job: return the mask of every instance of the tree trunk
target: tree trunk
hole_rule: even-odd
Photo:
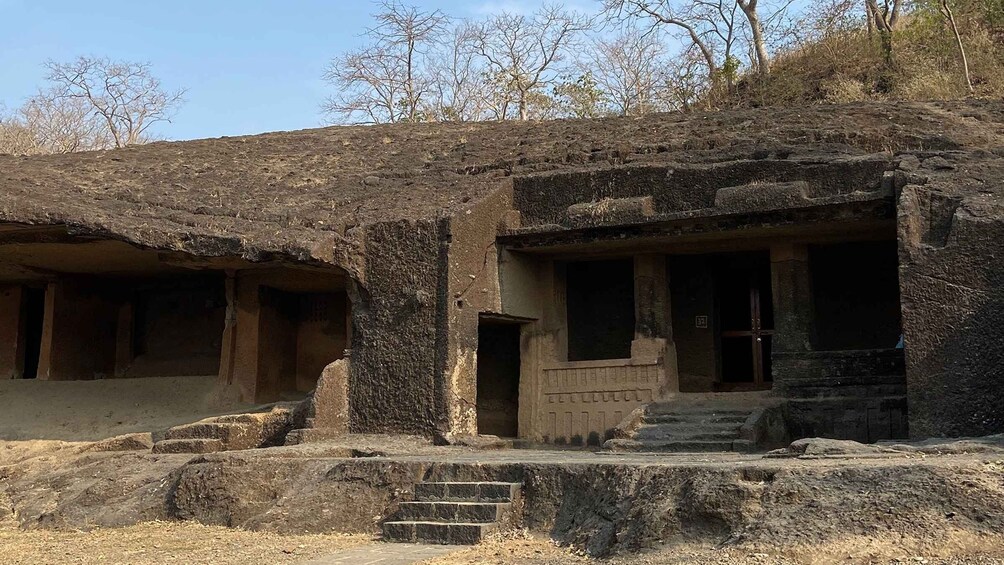
[[[963,67],[965,79],[969,90],[971,94],[975,92],[971,79],[967,55],[952,11],[947,0],[940,0],[941,7],[944,14],[953,31]]]
[[[873,38],[875,26],[875,16],[872,10],[872,7],[870,3],[866,1],[865,3],[866,13],[867,31],[869,39]]]
[[[757,4],[756,0],[739,0],[738,4],[746,16],[750,26],[757,61],[758,73],[762,76],[769,74],[770,70],[770,58],[766,46],[763,32],[763,28],[757,10]]]
[[[894,4],[894,8],[892,12],[892,19],[889,14],[879,9],[876,0],[866,0],[868,10],[872,15],[874,24],[878,33],[886,64],[891,66],[893,58],[892,32],[898,13],[898,3]]]

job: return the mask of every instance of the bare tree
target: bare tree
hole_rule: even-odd
[[[885,29],[891,32],[896,29],[899,22],[902,11],[904,0],[865,0],[867,11],[872,17],[876,26],[881,29]]]
[[[485,70],[474,50],[473,41],[475,36],[473,25],[465,23],[454,28],[433,54],[431,62],[432,93],[431,102],[425,112],[431,118],[438,121],[476,121],[482,119],[487,111],[488,86]]]
[[[967,86],[970,93],[975,93],[971,78],[967,54],[952,10],[948,0],[938,0],[940,10],[953,33],[956,45],[959,51],[961,61]]]
[[[667,83],[666,70],[669,66],[666,47],[655,35],[644,33],[634,28],[628,28],[609,39],[597,39],[579,60],[578,65],[583,73],[589,73],[598,88],[605,93],[612,112],[616,114],[634,116],[664,109],[664,103],[659,93]]]
[[[865,0],[866,8],[869,18],[869,30],[873,26],[877,31],[887,63],[891,63],[893,51],[892,35],[900,20],[901,11],[904,0],[881,0],[881,7],[878,0]]]
[[[71,104],[80,104],[101,118],[114,147],[118,148],[147,141],[149,128],[155,123],[169,121],[183,100],[184,90],[165,91],[158,79],[151,74],[150,63],[120,62],[102,58],[80,57],[74,61],[67,63],[49,61],[44,65],[48,71],[47,79],[53,83],[53,88],[38,95],[38,102],[43,106],[66,109]]]
[[[531,16],[503,12],[482,23],[475,31],[474,48],[487,64],[488,74],[497,89],[495,106],[498,119],[507,119],[511,105],[515,107],[516,117],[522,121],[541,115],[532,116],[532,110],[542,99],[542,92],[557,82],[561,64],[581,32],[589,29],[591,22],[586,18],[564,10],[558,5],[546,5]]]
[[[758,0],[735,0],[745,15],[748,21],[752,38],[751,44],[756,54],[757,70],[759,74],[764,75],[769,74],[770,70],[770,57],[767,51],[766,41],[764,35],[764,31],[758,11]]]
[[[339,90],[322,104],[322,112],[330,117],[332,122],[367,123],[393,123],[401,120],[402,112],[401,101],[405,99],[399,57],[385,49],[372,46],[342,54],[332,61],[323,75],[324,79],[335,86]]]
[[[716,80],[719,67],[713,46],[707,38],[707,31],[701,27],[701,22],[706,20],[699,15],[694,3],[682,0],[603,0],[604,4],[603,11],[610,17],[618,19],[648,19],[655,25],[666,25],[674,27],[683,32],[702,56],[708,72],[708,76],[712,81]]]
[[[553,105],[556,116],[579,118],[597,118],[608,114],[609,100],[608,93],[600,87],[590,71],[587,71],[577,77],[568,77],[553,88]]]
[[[0,117],[0,153],[6,153],[26,155],[60,153],[113,148],[114,144],[102,117],[95,113],[89,103],[81,99],[60,97],[55,91],[41,91],[27,100],[24,105],[15,112]]]
[[[859,30],[866,24],[869,30],[875,24],[869,16],[863,23],[860,13],[860,0],[820,0],[817,4],[813,5],[811,10],[804,11],[795,25],[796,44],[801,45],[817,42],[821,40]],[[865,4],[867,14],[867,3]]]
[[[680,56],[674,59],[666,76],[666,87],[660,92],[669,107],[684,112],[690,112],[700,100],[707,98],[708,81],[702,75],[703,58],[693,49],[689,49]]]
[[[10,115],[5,108],[0,108],[0,155],[30,155],[38,153],[37,139],[34,135],[16,115]]]
[[[741,33],[741,22],[736,14],[739,6],[735,0],[693,0],[693,17],[702,24],[703,34],[714,50],[721,54],[719,66],[718,76],[712,77],[715,81],[725,79],[725,86],[731,91],[738,77],[740,66],[739,60],[734,54],[737,45],[743,37]]]
[[[419,120],[424,97],[429,90],[431,81],[424,59],[433,43],[438,41],[449,25],[449,18],[438,10],[429,12],[393,1],[386,1],[380,4],[382,10],[373,16],[378,24],[365,33],[373,42],[365,47],[344,54],[331,61],[323,78],[338,89],[338,93],[326,101],[321,110],[337,119],[352,121],[359,115],[364,116],[364,122],[377,123]]]

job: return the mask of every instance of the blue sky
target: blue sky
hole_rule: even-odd
[[[186,103],[171,124],[160,124],[156,132],[167,139],[187,139],[307,128],[323,124],[317,107],[330,90],[320,78],[328,59],[362,42],[361,34],[375,8],[371,2],[339,0],[105,0],[93,3],[76,0],[0,0],[0,19],[6,24],[0,38],[0,101],[9,108],[19,106],[43,81],[42,63],[48,59],[63,61],[82,55],[106,56],[117,60],[149,61],[166,88],[187,88]],[[531,11],[539,3],[522,0],[473,1],[429,0],[410,2],[459,17],[473,17],[500,10]],[[570,7],[594,7],[592,1],[565,2]]]

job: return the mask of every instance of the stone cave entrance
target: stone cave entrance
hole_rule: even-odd
[[[729,391],[769,389],[771,385],[771,350],[774,328],[770,265],[768,252],[731,254],[718,257],[715,269],[717,336],[720,377],[715,390]]]
[[[774,311],[770,256],[767,251],[751,251],[671,256],[668,261],[674,337],[677,348],[681,392],[723,392],[765,390],[772,387],[772,351],[774,336]]]
[[[314,388],[325,366],[342,356],[347,344],[347,332],[348,300],[345,292],[294,292],[263,285],[260,289],[259,363],[258,392],[260,398],[270,399],[299,400]]]
[[[24,287],[21,307],[24,341],[20,346],[21,351],[17,362],[22,368],[21,378],[28,379],[37,378],[42,345],[45,305],[45,287]]]
[[[493,435],[506,438],[514,438],[518,436],[519,389],[520,369],[520,336],[521,324],[512,321],[482,318],[479,322],[477,364],[477,399],[476,406],[478,434]]]

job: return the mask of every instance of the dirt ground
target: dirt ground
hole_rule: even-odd
[[[0,412],[0,440],[48,440],[81,441],[98,440],[126,433],[161,430],[214,415],[235,411],[247,411],[249,405],[219,406],[213,396],[216,376],[204,377],[164,377],[52,382],[32,379],[0,380],[0,396],[3,400],[3,408]]]
[[[372,542],[372,536],[350,535],[318,535],[286,536],[265,532],[254,532],[182,522],[150,522],[122,528],[100,529],[84,532],[37,530],[26,531],[18,529],[12,520],[6,520],[0,527],[0,561],[9,565],[66,564],[113,564],[152,565],[165,563],[231,565],[253,563],[297,563],[340,550]]]
[[[970,536],[957,536],[955,542],[936,547],[927,546],[915,540],[907,543],[916,551],[907,551],[894,544],[876,544],[873,540],[849,538],[842,542],[822,546],[783,548],[748,547],[736,548],[687,543],[669,544],[665,547],[631,555],[624,555],[609,559],[591,559],[576,551],[560,546],[545,538],[524,535],[503,539],[490,540],[480,545],[458,551],[436,559],[425,561],[421,565],[556,565],[568,563],[590,563],[610,565],[820,565],[837,563],[858,564],[887,564],[904,563],[953,565],[958,564],[991,565],[1004,565],[1004,536],[978,539]]]
[[[251,563],[310,563],[324,556],[335,555],[341,550],[378,543],[371,535],[281,535],[265,532],[254,532],[182,522],[150,522],[122,528],[69,532],[41,530],[22,531],[8,520],[0,524],[0,554],[5,564],[117,564],[150,565],[168,563],[229,565]],[[548,565],[593,563],[597,565],[777,565],[847,563],[874,563],[1004,565],[1004,537],[993,539],[960,539],[956,546],[931,548],[923,552],[904,552],[893,546],[876,547],[873,543],[850,539],[843,543],[817,548],[717,548],[692,544],[681,544],[643,553],[604,560],[591,559],[571,549],[562,547],[545,538],[522,535],[488,541],[478,546],[460,549],[441,557],[425,561],[419,565]]]

